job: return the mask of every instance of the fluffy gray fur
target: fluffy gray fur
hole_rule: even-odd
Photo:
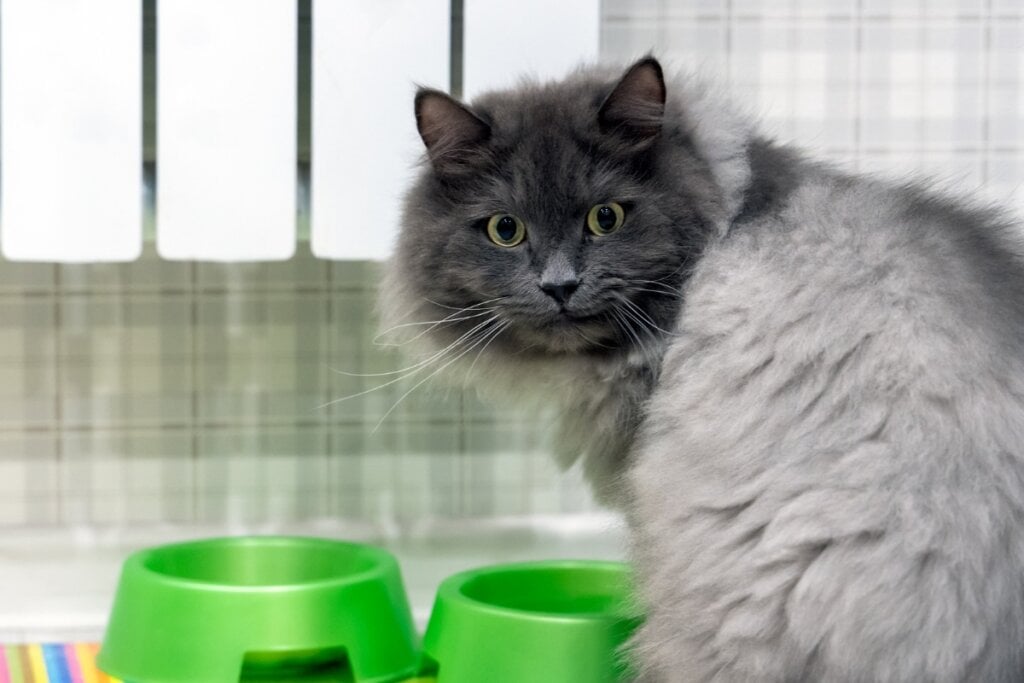
[[[626,508],[646,621],[631,646],[642,679],[653,681],[1018,681],[1024,676],[1024,269],[1016,227],[998,214],[915,186],[889,184],[836,171],[766,140],[707,87],[689,78],[672,79],[660,93],[661,68],[649,57],[622,74],[590,68],[560,83],[532,84],[482,97],[467,107],[433,91],[420,91],[416,110],[429,161],[408,196],[403,230],[381,292],[389,324],[409,324],[426,368],[504,395],[541,397],[562,411],[564,463],[580,458],[599,495]],[[583,224],[589,206],[611,200],[629,204],[624,227],[607,237],[589,237]],[[529,237],[518,247],[502,248],[488,241],[480,221],[504,211],[523,218]],[[563,307],[540,290],[546,276],[577,275],[580,287]]]

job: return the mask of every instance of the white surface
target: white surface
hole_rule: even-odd
[[[446,577],[458,571],[493,563],[552,558],[583,558],[616,559],[624,556],[623,529],[617,516],[588,514],[584,516],[455,522],[427,524],[412,537],[380,541],[379,530],[327,520],[298,526],[253,529],[181,527],[160,527],[113,531],[50,528],[13,530],[0,536],[0,643],[91,641],[101,640],[122,563],[127,554],[142,547],[188,539],[242,533],[276,533],[310,535],[373,542],[383,545],[397,555],[417,626],[424,629],[437,585]]]
[[[138,0],[4,0],[0,8],[0,120],[2,124],[0,243],[5,257],[12,260],[83,262],[134,260],[141,251],[142,201],[141,101],[142,5]]]
[[[464,56],[463,91],[467,99],[471,99],[482,91],[513,86],[525,75],[531,75],[541,80],[560,78],[579,65],[595,61],[598,56],[600,25],[600,0],[520,0],[516,2],[497,2],[493,0],[464,0]]]
[[[361,0],[345,2],[314,0],[312,12],[312,83],[311,248],[318,257],[338,259],[382,259],[388,255],[399,223],[401,195],[409,182],[422,147],[415,126],[413,99],[417,83],[447,91],[449,83],[449,0]]]
[[[158,2],[158,108],[157,247],[163,258],[230,261],[287,259],[294,251],[296,223],[296,110],[297,14],[294,1],[282,0],[175,0]]]

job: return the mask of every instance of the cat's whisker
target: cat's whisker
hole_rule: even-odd
[[[683,260],[675,269],[663,277],[656,280],[658,282],[663,282],[669,279],[674,277],[684,270],[689,264],[687,261]],[[702,242],[698,246],[703,246]]]
[[[471,310],[508,298],[507,294],[476,303],[466,307],[455,307],[438,302],[423,296],[423,300],[436,306],[455,311],[466,311]]]
[[[479,324],[458,338],[443,349],[435,353],[430,357],[404,369],[381,373],[372,373],[364,376],[387,376],[398,374],[400,375],[384,383],[359,392],[332,400],[319,406],[317,410],[321,410],[332,405],[365,395],[402,381],[417,374],[426,367],[435,362],[440,362],[442,358],[450,353],[461,343],[468,338],[470,338],[487,326],[497,320],[497,315]]]
[[[465,319],[459,315],[467,312],[464,310],[459,310],[437,320],[416,321],[398,324],[385,330],[380,331],[374,340],[400,329],[425,325],[436,325],[448,321]],[[490,311],[492,309],[485,309],[478,312],[472,313],[467,317],[477,317]]]
[[[471,335],[478,329],[487,323],[486,321],[472,328],[456,339],[445,348],[435,352],[434,354],[425,359],[423,359],[412,365],[400,369],[375,373],[352,373],[332,368],[332,371],[343,376],[358,377],[375,377],[390,376],[410,372],[430,363],[444,355],[465,338]]]
[[[630,291],[637,292],[656,294],[679,300],[682,299],[682,294],[675,292],[671,292],[664,290],[651,289],[643,287],[633,288]]]
[[[515,351],[510,354],[512,355],[520,355],[530,350],[539,346],[540,345],[535,342],[522,347]]]
[[[445,361],[440,367],[436,368],[428,375],[419,380],[416,384],[402,395],[384,414],[377,423],[370,433],[375,433],[387,418],[398,406],[406,398],[418,388],[457,361],[475,348],[486,339],[490,331],[488,330],[481,334],[478,334],[476,339],[469,345],[452,358]],[[489,324],[495,322],[498,318],[496,316],[488,321]]]
[[[613,348],[607,344],[602,343],[595,340],[585,333],[578,327],[573,329],[577,334],[587,342],[593,346],[597,347],[606,348]]]
[[[510,321],[505,321],[498,326],[495,331],[484,345],[478,352],[472,363],[466,373],[466,382],[468,383],[476,364],[491,343],[505,330],[512,324]]]
[[[647,351],[640,338],[635,331],[627,318],[623,317],[622,312],[619,308],[614,307],[610,310],[621,330],[626,333],[636,347],[638,347],[644,355],[647,355]]]
[[[682,289],[657,280],[633,280],[632,283],[647,285],[677,294],[682,295]]]
[[[628,299],[622,299],[623,303],[631,310],[641,323],[652,330],[655,330],[667,336],[676,336],[676,334],[658,326],[651,316],[638,305]]]
[[[638,345],[642,354],[647,357],[654,357],[640,336],[641,332],[646,334],[653,341],[658,342],[658,336],[652,328],[641,318],[635,313],[628,308],[622,308],[621,311],[627,319],[636,323],[640,329],[637,331]],[[623,299],[624,304],[631,304],[633,303]]]
[[[381,384],[359,392],[332,400],[318,406],[317,410],[322,410],[332,405],[346,401],[374,392],[401,381],[417,373],[421,368],[414,366],[414,370]]]
[[[494,310],[489,308],[476,313],[458,317],[458,313],[453,313],[445,318],[437,321],[432,321],[408,323],[394,327],[382,332],[372,340],[373,344],[379,346],[394,347],[403,346],[413,342],[439,327],[445,327],[451,324],[458,322],[475,319],[488,314],[493,314]],[[379,340],[382,336],[400,328],[416,325],[429,325],[431,326],[413,336],[401,342],[384,342]]]
[[[483,301],[464,307],[458,308],[438,303],[424,296],[424,300],[436,306],[452,310],[452,313],[436,321],[413,322],[400,324],[379,333],[373,340],[374,344],[380,346],[401,346],[412,342],[433,330],[438,326],[445,325],[451,322],[457,322],[478,317],[489,313],[493,313],[494,309],[487,305],[508,297],[502,296]],[[413,337],[402,342],[392,343],[380,341],[382,337],[395,330],[406,327],[419,325],[431,325],[426,329]]]
[[[644,343],[642,335],[645,333],[649,336],[653,336],[653,334],[636,315],[624,307],[621,311],[627,319],[635,323],[639,329],[636,330],[639,345],[642,353],[646,356],[648,355],[648,348],[646,343]]]

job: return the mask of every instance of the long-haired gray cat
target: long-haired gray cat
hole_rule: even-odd
[[[578,457],[599,495],[627,510],[641,595],[648,617],[631,646],[642,679],[656,681],[1016,681],[1024,679],[1024,255],[1010,220],[914,185],[895,185],[840,172],[766,139],[707,88],[688,78],[665,82],[658,62],[646,57],[622,73],[584,69],[565,81],[482,95],[468,107],[435,90],[420,90],[415,101],[416,120],[429,160],[408,196],[402,232],[382,290],[385,313],[392,322],[424,323],[414,335],[427,359],[484,388],[549,400],[564,414],[562,448],[567,464]]]

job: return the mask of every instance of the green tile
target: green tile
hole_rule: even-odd
[[[200,437],[200,450],[197,474],[197,512],[199,520],[213,522],[233,520],[250,522],[270,520],[281,522],[316,518],[325,515],[328,508],[327,461],[325,454],[326,433],[306,429],[228,430],[204,433]]]
[[[98,295],[94,296],[76,296],[62,297],[60,305],[60,352],[62,357],[89,359],[96,358],[123,358],[127,353],[129,333],[126,299],[118,295]]]
[[[0,299],[0,360],[31,363],[52,362],[56,348],[56,308],[54,300],[48,297],[7,300]]]
[[[294,258],[282,261],[247,263],[223,263],[201,262],[197,264],[197,285],[204,290],[265,291],[293,291],[297,289],[308,290],[325,290],[328,285],[329,262],[314,257],[309,250],[308,243],[299,242]]]
[[[182,294],[169,294],[158,296],[145,294],[133,296],[126,301],[126,321],[128,328],[128,342],[133,356],[137,358],[187,358],[191,356],[194,331],[192,320],[192,301],[189,296]]]
[[[126,425],[128,421],[127,411],[133,400],[128,384],[128,367],[115,354],[84,359],[69,360],[61,364],[60,385],[61,422],[63,426],[80,428],[96,426],[109,427]]]
[[[438,377],[431,377],[432,369],[426,368],[414,376],[400,383],[399,394],[395,400],[397,405],[392,414],[405,422],[435,422],[451,424],[461,423],[461,389],[446,386]]]
[[[48,294],[56,291],[56,266],[49,264],[7,261],[0,256],[0,295]]]
[[[23,497],[54,496],[58,488],[58,438],[56,432],[48,431],[36,433],[0,433],[0,498],[15,495]]]
[[[329,276],[332,287],[336,289],[355,290],[370,292],[375,296],[383,270],[383,265],[375,261],[329,261]]]
[[[189,292],[193,285],[195,266],[193,262],[185,261],[171,261],[160,258],[156,251],[155,241],[146,241],[143,245],[142,256],[137,260],[125,265],[125,283],[130,292],[151,292],[155,291],[182,292]]]
[[[0,509],[0,524],[64,520],[119,525],[171,522],[210,524],[276,524],[334,516],[403,527],[434,518],[471,517],[582,509],[590,504],[574,483],[556,471],[545,450],[544,429],[515,405],[486,405],[471,392],[427,378],[444,360],[402,377],[415,362],[400,349],[380,342],[375,305],[380,264],[328,262],[312,258],[304,244],[296,258],[284,263],[219,265],[161,261],[148,243],[143,257],[132,265],[60,267],[61,295],[47,294],[47,269],[26,269],[25,296],[0,284],[0,428],[37,430],[35,440],[0,438],[0,478],[15,488]],[[18,454],[49,453],[40,460]]]
[[[445,456],[460,453],[460,438],[459,429],[455,423],[448,424],[408,424],[400,426],[396,431],[398,435],[397,446],[400,454],[433,454]]]
[[[400,431],[383,427],[377,430],[373,430],[372,425],[356,425],[352,426],[335,426],[330,429],[330,438],[329,455],[332,460],[352,458],[363,458],[379,460],[383,461],[396,456],[399,451],[399,443]]]
[[[123,431],[115,430],[95,430],[91,432],[67,434],[63,439],[62,485],[65,513],[68,517],[100,524],[138,524],[158,522],[191,522],[193,503],[193,461],[190,454],[192,439],[188,431],[146,430]]]
[[[53,363],[22,363],[15,361],[0,361],[0,426],[11,429],[50,427],[56,426],[57,406],[56,371]]]
[[[128,264],[116,263],[75,263],[75,264],[58,264],[58,278],[61,293],[108,293],[126,291]]]

